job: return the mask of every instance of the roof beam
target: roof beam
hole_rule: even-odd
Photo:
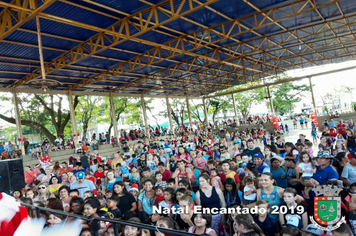
[[[115,76],[135,70],[145,67],[141,64],[147,61],[146,56],[149,59],[147,64],[153,64],[179,55],[186,54],[194,56],[200,56],[190,52],[198,49],[203,48],[212,44],[220,42],[265,26],[285,19],[311,11],[317,8],[323,7],[340,0],[333,0],[311,8],[306,9],[305,6],[300,6],[299,3],[306,2],[305,0],[298,0],[298,1],[286,4],[261,12],[257,13],[212,27],[207,28],[190,34],[181,36],[145,53],[146,57],[140,56],[138,56],[107,71],[111,71]],[[94,83],[103,79],[107,79],[107,73],[105,72],[97,75],[90,79],[70,88],[71,89],[75,89],[85,85]],[[292,9],[288,14],[289,16],[277,18],[275,12],[285,8],[288,6]],[[248,29],[242,29],[240,24],[245,22],[246,19],[254,19],[255,24]],[[272,15],[273,21],[266,21],[266,17],[261,17],[262,14]],[[158,60],[154,59],[152,55],[165,56]],[[222,31],[222,35],[218,35],[213,32],[217,30]],[[188,38],[192,36],[195,38],[193,44]],[[203,42],[205,37],[210,38],[208,43]],[[218,40],[212,40],[212,36],[217,36]],[[213,60],[210,58],[206,58],[202,57],[202,59]],[[216,59],[215,60],[221,63],[226,63]],[[230,33],[235,30],[234,34]],[[256,70],[252,69],[250,70],[254,71]]]
[[[4,39],[23,25],[43,11],[58,0],[46,0],[42,2],[44,2],[40,7],[37,0],[30,0],[18,1],[16,0],[11,3],[7,3],[0,0],[0,6],[5,8],[0,15],[0,40]],[[14,24],[13,26],[13,22],[17,22]]]
[[[102,32],[101,32],[85,42],[61,56],[45,66],[45,73],[48,74],[52,72],[74,63],[122,43],[135,38],[147,32],[177,19],[180,17],[193,12],[217,1],[218,0],[207,0],[206,3],[199,5],[193,4],[191,0],[181,0],[177,1],[171,0],[165,0],[165,1],[129,16],[121,20]],[[41,76],[41,70],[36,70],[14,85],[16,87]],[[158,15],[160,11],[159,7],[164,5],[170,8],[170,14],[163,12],[168,18],[162,21]],[[137,16],[141,19],[137,24],[131,19]],[[134,33],[131,32],[130,27],[136,28]],[[156,23],[152,26],[147,23],[152,21]],[[45,17],[45,14],[41,14],[41,17]],[[73,23],[69,19],[67,23]]]

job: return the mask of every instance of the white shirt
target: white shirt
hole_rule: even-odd
[[[247,200],[252,200],[252,201],[256,199],[257,194],[255,193],[251,193],[251,194],[247,196],[245,195],[244,194],[244,199]],[[251,188],[247,186],[245,186],[244,189],[244,193],[245,193],[251,190]]]

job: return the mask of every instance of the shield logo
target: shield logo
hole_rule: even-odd
[[[315,197],[314,200],[314,217],[317,222],[322,225],[332,225],[336,223],[340,220],[341,216],[341,198],[339,197]]]

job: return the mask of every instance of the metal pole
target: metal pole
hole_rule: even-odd
[[[119,140],[118,133],[117,121],[116,117],[115,106],[113,99],[112,93],[111,92],[109,98],[111,113],[113,126],[114,130],[114,134],[113,136],[118,140]]]
[[[192,120],[190,108],[189,103],[189,99],[187,95],[186,100],[187,109],[189,120],[189,126],[192,127]]]
[[[204,118],[206,125],[207,127],[208,125],[208,117],[206,105],[205,100],[205,98],[202,99],[202,100],[204,111]]]
[[[42,49],[41,32],[40,25],[39,16],[36,16],[37,35],[38,39],[38,44],[40,60],[40,65],[42,77],[43,80],[47,79],[46,78],[46,76],[44,64],[43,53]]]
[[[274,115],[274,108],[271,95],[270,93],[270,89],[268,84],[266,87],[267,87],[268,96],[271,110],[272,115]]]
[[[149,135],[148,125],[147,116],[146,110],[144,97],[142,93],[141,96],[142,109],[144,121],[146,132],[146,137],[150,138]]]
[[[234,94],[230,94],[232,95],[232,98],[234,110],[236,122],[237,125],[238,123],[238,117],[236,105],[235,96]]]
[[[170,105],[168,96],[166,96],[167,112],[168,112],[169,124],[170,126],[169,128],[172,132],[173,130],[173,125],[171,111],[171,107]]]
[[[72,126],[73,135],[74,134],[77,136],[73,138],[76,148],[78,145],[78,138],[77,133],[78,135],[77,126],[75,115],[74,104],[73,105],[72,91],[69,91],[68,94],[68,100],[70,111],[70,115]],[[85,135],[87,134],[82,134]]]
[[[13,101],[14,107],[15,117],[17,132],[17,137],[23,139],[22,129],[21,120],[18,104],[18,98],[16,93],[14,89],[13,92]],[[24,146],[24,142],[22,141],[19,142],[19,147],[22,153],[22,155],[26,155]]]
[[[316,112],[316,105],[314,95],[313,89],[313,85],[311,80],[311,76],[308,77],[309,81],[311,94],[312,98],[313,106],[313,111]]]

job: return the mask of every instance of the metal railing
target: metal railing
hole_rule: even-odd
[[[169,229],[162,228],[150,225],[134,222],[131,221],[117,220],[106,218],[94,217],[96,218],[90,218],[83,216],[65,212],[64,211],[49,209],[50,208],[41,207],[23,203],[21,203],[21,205],[27,207],[32,209],[30,210],[35,210],[37,218],[40,218],[40,211],[44,211],[78,219],[86,220],[91,222],[92,228],[91,228],[94,234],[94,236],[99,236],[100,222],[103,221],[111,223],[113,223],[114,227],[114,236],[118,236],[118,228],[123,225],[126,225],[139,228],[142,229],[146,229],[152,231],[156,231],[173,235],[182,236],[196,236],[196,234],[192,234],[187,232]]]

